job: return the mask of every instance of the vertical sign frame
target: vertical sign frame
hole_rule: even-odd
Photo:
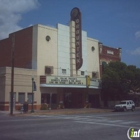
[[[79,8],[76,7],[71,10],[71,15],[70,13],[71,17],[71,21],[75,21],[75,54],[76,56],[75,55],[76,59],[76,70],[77,70],[81,68],[83,63],[82,52],[82,30],[81,17],[81,13],[79,9]]]

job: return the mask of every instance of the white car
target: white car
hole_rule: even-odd
[[[135,103],[131,100],[124,100],[119,103],[120,104],[115,105],[115,109],[114,107],[115,111],[125,111],[130,110],[134,111],[135,107]]]

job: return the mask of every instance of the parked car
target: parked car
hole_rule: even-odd
[[[119,103],[120,104],[115,105],[115,106],[114,110],[117,111],[125,111],[130,110],[134,111],[135,107],[135,103],[131,100],[124,100]]]

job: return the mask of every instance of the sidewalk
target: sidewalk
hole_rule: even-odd
[[[94,113],[99,113],[108,112],[112,112],[112,109],[104,109],[88,108],[83,108],[79,109],[63,109],[47,110],[34,110],[34,111],[32,114],[30,110],[28,112],[24,113],[23,113],[20,111],[13,111],[13,115],[16,116],[25,116],[40,115],[53,115],[64,114],[62,115],[71,114],[79,114]],[[10,111],[0,111],[0,114],[10,115]]]
[[[52,115],[65,114],[63,115],[70,114],[79,114],[94,113],[109,112],[113,111],[109,109],[102,109],[88,108],[84,108],[86,109],[83,108],[81,109],[63,109],[49,110],[38,110],[33,113],[28,112],[27,114],[34,115]]]
[[[61,114],[65,115],[70,114],[81,114],[96,113],[102,113],[109,112],[113,112],[113,109],[105,109],[89,108],[83,108],[79,109],[63,109],[47,110],[34,110],[34,111],[32,114],[30,110],[28,112],[24,113],[23,113],[20,111],[13,111],[13,116],[26,116],[41,115],[57,115]],[[10,111],[0,111],[0,116],[1,114],[6,115],[10,115]],[[136,110],[140,110],[140,107],[136,107]]]

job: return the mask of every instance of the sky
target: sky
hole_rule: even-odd
[[[104,45],[115,48],[122,48],[122,61],[128,65],[134,65],[138,68],[140,68],[140,0],[0,0],[0,40],[8,37],[10,33],[23,29],[36,24],[40,24],[48,26],[55,27],[57,23],[68,25],[70,18],[70,14],[71,10],[75,7],[79,8],[82,14],[82,30],[87,31],[87,36],[96,39],[103,43]]]

